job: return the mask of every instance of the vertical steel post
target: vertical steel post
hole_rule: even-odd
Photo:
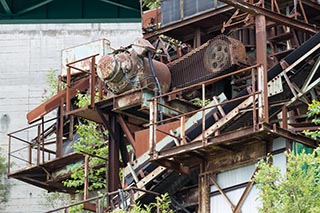
[[[199,177],[199,194],[198,203],[199,201],[198,213],[206,213],[210,212],[210,208],[209,193],[209,187],[210,189],[208,182],[208,177],[206,173],[204,174],[200,174]]]
[[[84,198],[82,199],[87,200],[88,198],[88,193],[89,177],[89,156],[87,155],[85,156],[84,169],[84,173],[85,171],[84,176]]]
[[[156,126],[157,118],[157,101],[158,100],[154,99],[150,102],[150,116],[149,137],[149,146],[150,150],[149,153],[152,157],[153,159],[155,152],[156,134],[156,132],[157,124]]]
[[[285,105],[282,107],[282,128],[287,129],[288,129],[288,122],[287,109]]]
[[[110,129],[112,132],[114,137],[111,137],[109,133],[109,144],[108,149],[109,147],[108,158],[108,192],[110,192],[117,191],[119,186],[119,165],[120,167],[119,158],[119,145],[118,143],[120,139],[120,129],[119,124],[118,124],[116,119],[116,115],[112,114],[109,114],[110,124]]]
[[[251,69],[251,80],[252,90],[253,96],[252,94],[253,102],[253,130],[255,131],[257,127],[257,120],[256,103],[256,97],[255,93],[256,93],[255,73],[255,69]]]
[[[44,149],[45,151],[44,146],[45,142],[44,141],[44,127],[45,129],[44,124],[44,118],[43,116],[41,120],[41,124],[42,134],[41,132],[40,136],[42,135],[41,139],[42,147],[42,163],[46,162],[45,161],[45,154]]]
[[[204,111],[205,105],[205,86],[206,85],[202,84],[202,143],[205,144],[207,143],[207,140],[205,140],[205,109]]]
[[[256,51],[257,63],[261,65],[261,67],[258,67],[258,90],[262,92],[260,96],[259,104],[259,108],[260,112],[259,114],[260,122],[267,122],[269,121],[268,110],[268,97],[267,76],[267,49],[266,42],[267,44],[266,33],[266,20],[265,16],[261,15],[257,15],[255,18],[256,36]]]
[[[64,101],[62,97],[60,101],[59,111],[58,126],[57,131],[56,135],[57,134],[56,154],[56,158],[58,158],[62,157],[62,149],[63,137],[63,133],[64,115],[64,108],[63,110]]]
[[[29,155],[28,159],[30,166],[32,163],[32,146],[33,145],[29,144],[28,149]]]
[[[183,114],[180,119],[180,145],[184,145],[185,143],[185,117]]]
[[[41,127],[39,124],[38,126],[37,141],[37,165],[41,164],[40,163],[40,135]]]
[[[70,95],[71,79],[71,69],[68,65],[67,72],[67,78],[66,93],[66,112],[69,113],[70,109]]]
[[[91,62],[91,67],[90,72],[91,70],[90,81],[90,89],[91,97],[91,101],[90,105],[92,109],[94,108],[95,104],[95,57],[96,56],[92,57]]]
[[[10,170],[11,164],[10,166],[11,162],[11,141],[12,139],[10,134],[9,139],[8,154],[8,174],[10,174]]]

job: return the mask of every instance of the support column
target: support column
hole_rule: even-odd
[[[118,124],[116,119],[116,115],[110,113],[109,118],[110,126],[110,130],[108,131],[111,131],[114,137],[110,137],[110,132],[109,135],[109,144],[108,149],[109,147],[108,157],[109,161],[108,162],[108,178],[107,176],[108,182],[108,192],[110,192],[118,190],[119,186],[119,164],[120,166],[119,157],[119,141],[121,136],[120,135],[120,129],[119,124]]]
[[[266,20],[265,16],[261,15],[257,15],[255,18],[256,36],[256,53],[257,63],[262,65],[262,69],[258,69],[258,89],[262,91],[261,97],[259,100],[259,104],[261,112],[260,114],[259,112],[259,118],[260,116],[259,122],[267,122],[269,121],[268,110],[268,97],[267,76],[267,47],[266,24]]]

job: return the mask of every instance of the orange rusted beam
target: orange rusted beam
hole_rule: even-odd
[[[27,114],[27,119],[29,124],[37,120],[43,116],[50,112],[56,108],[60,105],[60,100],[63,98],[66,102],[66,94],[66,90],[62,90],[48,100],[37,107]],[[76,95],[78,91],[82,91],[88,88],[89,86],[89,78],[84,78],[86,79],[81,80],[74,86],[70,88],[70,98],[72,98]],[[69,100],[67,100],[67,101],[71,101]]]

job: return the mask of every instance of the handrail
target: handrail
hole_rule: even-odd
[[[158,130],[157,126],[164,123],[175,120],[180,120],[180,136],[174,137],[178,142],[177,146],[185,144],[185,124],[187,120],[185,117],[192,115],[196,113],[202,112],[201,125],[202,123],[202,134],[196,138],[202,138],[203,143],[206,144],[206,132],[208,132],[205,127],[206,123],[206,111],[217,107],[217,112],[221,112],[219,117],[223,117],[219,120],[226,119],[226,122],[219,121],[220,124],[225,123],[231,118],[235,115],[228,115],[229,119],[225,114],[222,107],[223,105],[243,100],[244,103],[249,103],[253,105],[249,111],[253,111],[253,115],[252,113],[254,129],[259,122],[259,117],[264,116],[263,110],[266,110],[260,107],[264,105],[262,104],[255,105],[262,101],[261,96],[265,93],[262,89],[260,84],[256,84],[256,80],[261,78],[264,72],[261,72],[262,66],[258,64],[231,72],[221,76],[216,77],[212,79],[201,82],[190,86],[175,90],[165,94],[154,97],[150,99],[150,122],[145,126],[149,126],[150,134],[149,142],[150,156],[154,155],[153,158],[156,158],[155,150],[156,144],[156,135]],[[205,87],[208,85],[221,80],[225,78],[239,74],[240,73],[247,72],[250,71],[251,87],[248,87],[248,94],[233,98],[234,99],[213,103],[209,106],[205,106]],[[157,117],[158,105],[163,106],[158,99],[193,88],[202,88],[202,108],[179,114],[175,116],[161,120],[158,120]],[[167,135],[173,137],[169,132]],[[244,106],[250,106],[245,104],[244,104]],[[256,90],[256,85],[258,87]],[[215,129],[217,127],[211,128]],[[252,100],[249,98],[252,97]]]

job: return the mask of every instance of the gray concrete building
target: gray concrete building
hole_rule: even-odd
[[[141,28],[140,23],[118,23],[116,24],[54,24],[0,25],[0,132],[0,145],[2,149],[1,154],[6,156],[8,152],[8,139],[7,134],[11,132],[27,126],[26,114],[40,104],[46,86],[46,77],[49,69],[55,69],[60,70],[61,66],[61,50],[69,47],[103,38],[109,39],[112,47],[116,48],[128,45],[137,37],[141,37]],[[9,201],[0,205],[0,212],[12,213],[43,212],[49,209],[43,205],[43,194],[45,191],[34,186],[15,180],[9,180],[11,186],[9,196]],[[22,137],[30,139],[36,136],[31,132],[26,132]],[[22,146],[22,144],[12,144],[16,147]]]

